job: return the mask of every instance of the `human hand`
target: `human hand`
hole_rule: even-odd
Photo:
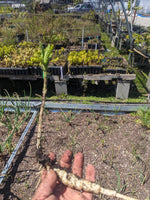
[[[64,185],[58,181],[56,173],[51,169],[49,171],[45,170],[43,171],[41,179],[41,182],[32,199],[33,200],[92,200],[92,194],[90,193],[84,192],[80,192],[76,190],[70,188]],[[75,155],[74,160],[72,167],[72,173],[77,175],[78,177],[82,177],[83,165],[84,158],[83,154],[79,152]],[[71,167],[72,153],[71,151],[67,150],[66,150],[63,155],[61,159],[60,164],[61,167],[69,169]],[[95,170],[93,166],[91,165],[86,166],[85,179],[90,181],[95,182]],[[49,156],[50,156],[51,160],[55,160],[55,155],[51,153]]]

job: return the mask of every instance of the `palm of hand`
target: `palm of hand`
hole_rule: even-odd
[[[55,172],[53,170],[49,170],[49,171],[44,170],[42,174],[41,180],[41,184],[40,185],[35,193],[34,198],[33,196],[32,200],[92,200],[92,194],[85,192],[82,193],[78,191],[65,186],[57,180],[57,176]],[[74,162],[72,168],[72,172],[77,175],[77,176],[82,177],[83,161],[83,155],[82,153],[78,153],[75,155]],[[69,151],[65,151],[61,159],[60,164],[61,167],[70,168],[71,166],[71,164],[72,152],[68,150]],[[85,178],[90,181],[95,181],[95,170],[93,166],[92,165],[88,165],[86,169],[86,176]]]

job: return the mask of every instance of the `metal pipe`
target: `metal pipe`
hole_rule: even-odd
[[[117,30],[119,30],[118,20],[116,14],[113,3],[112,4],[112,0],[109,0],[111,5],[112,9],[115,19],[117,27]]]
[[[115,19],[117,28],[118,38],[116,47],[118,48],[119,40],[120,30],[117,17],[116,14],[113,3],[112,4],[112,0],[109,0],[109,1],[111,5],[112,9]],[[111,27],[111,33],[112,31],[112,25]]]
[[[127,26],[128,34],[129,34],[130,46],[131,51],[133,47],[133,41],[132,37],[131,28],[129,24],[126,12],[124,5],[123,0],[120,0],[120,4],[121,3],[124,14]]]
[[[116,110],[123,112],[135,112],[139,110],[141,108],[150,108],[150,104],[139,104],[133,103],[129,104],[113,103],[105,104],[107,103],[99,103],[95,104],[91,103],[92,104],[73,103],[58,103],[50,102],[46,101],[45,106],[46,109],[57,110],[77,110],[86,110],[90,111],[90,110],[98,112],[104,111],[105,112],[116,112]],[[39,108],[41,104],[41,102],[36,100],[37,101],[30,101],[30,105],[29,106],[32,112],[33,112]],[[10,104],[8,101],[8,105],[12,105],[11,101]],[[22,106],[24,103],[24,101],[22,101]]]
[[[28,131],[36,116],[38,112],[36,111],[34,111],[32,116],[24,131],[21,136],[14,150],[10,156],[10,157],[5,166],[2,172],[1,171],[0,180],[0,184],[1,184],[11,164],[18,150],[26,135]]]

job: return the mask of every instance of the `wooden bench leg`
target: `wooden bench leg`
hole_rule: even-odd
[[[130,85],[130,81],[128,81],[118,80],[117,82],[116,97],[118,99],[127,99],[129,95]]]

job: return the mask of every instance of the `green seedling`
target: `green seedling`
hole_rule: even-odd
[[[127,136],[127,134],[128,133],[124,132],[124,136]]]
[[[70,111],[66,113],[63,111],[61,111],[61,112],[64,117],[65,122],[68,122],[66,123],[71,124],[71,121],[75,118],[76,114],[75,112],[71,112],[71,109]]]
[[[75,153],[75,149],[78,144],[79,144],[76,140],[77,137],[79,133],[78,133],[76,129],[74,134],[72,134],[72,135],[70,143],[71,144],[67,145],[72,147],[73,155]]]
[[[5,139],[4,142],[0,142],[0,151],[1,155],[3,153],[6,148],[10,154],[11,153],[13,149],[12,143],[12,139],[13,135],[19,131],[22,125],[28,118],[30,113],[29,104],[25,103],[24,105],[21,105],[21,101],[19,101],[19,97],[17,95],[17,99],[16,101],[12,100],[12,99],[7,91],[5,91],[11,104],[10,105],[7,105],[7,100],[6,103],[1,103],[2,106],[0,108],[0,121],[3,125],[7,127],[7,134]],[[9,108],[9,106],[13,109],[13,119],[11,113],[12,112],[7,111],[6,113],[5,109],[6,107]],[[22,107],[23,107],[25,111],[22,115],[21,108]]]
[[[96,122],[97,126],[97,130],[101,130],[103,134],[106,134],[105,131],[110,131],[111,129],[112,128],[103,124],[102,123],[102,126],[100,122]]]
[[[87,125],[90,125],[91,124],[91,120],[88,118],[87,119]]]
[[[16,177],[16,182],[19,183],[21,182],[21,178],[20,177]]]
[[[116,191],[120,193],[120,192],[125,191],[126,185],[128,184],[124,184],[122,187],[121,184],[120,175],[118,170],[114,167],[113,167],[115,170],[117,177],[117,184]]]
[[[139,117],[139,121],[143,124],[142,125],[148,128],[150,128],[150,108],[142,108],[137,112],[137,116]]]
[[[56,128],[56,131],[60,131],[61,129],[60,125],[59,127],[58,125]]]
[[[142,185],[144,185],[146,181],[146,177],[142,169],[141,169],[139,173],[139,177]]]
[[[104,147],[105,145],[105,139],[103,138],[104,139],[100,139],[101,145],[101,147]]]
[[[24,122],[29,117],[29,113],[24,113],[20,119],[18,119],[18,114],[17,116],[18,122],[15,118],[14,121],[14,123],[12,124],[10,124],[10,120],[8,117],[9,121],[9,125],[7,125],[12,127],[12,129],[10,133],[8,131],[8,134],[4,142],[0,144],[0,153],[3,153],[6,147],[9,151],[9,152],[13,150],[12,147],[12,138],[15,132],[19,130]]]

